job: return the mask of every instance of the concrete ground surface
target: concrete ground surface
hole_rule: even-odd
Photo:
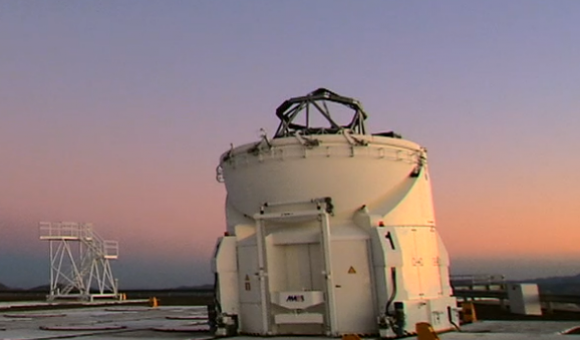
[[[3,311],[0,318],[0,339],[25,339],[29,340],[70,339],[80,338],[92,340],[101,339],[201,339],[212,338],[208,332],[206,307],[189,306],[185,307],[178,306],[153,308],[137,306],[107,306],[99,307],[68,309],[56,309],[36,311]]]
[[[0,310],[0,339],[48,340],[53,339],[85,339],[89,340],[106,339],[161,339],[187,339],[206,340],[212,338],[207,325],[207,312],[205,306],[170,306],[153,308],[142,306],[117,306],[82,307],[81,308],[22,311]],[[471,324],[463,325],[461,331],[439,334],[440,340],[466,340],[477,339],[481,340],[558,339],[562,340],[571,339],[578,335],[564,335],[566,331],[580,326],[580,319],[576,321],[482,321]],[[320,340],[324,337],[301,337],[281,336],[269,338],[279,340]],[[263,338],[244,336],[237,336],[235,340],[258,340]],[[417,339],[415,335],[407,339]]]
[[[569,339],[573,339],[579,335],[567,335],[563,333],[580,326],[580,321],[522,321],[518,320],[510,321],[502,321],[487,320],[478,322],[471,324],[463,325],[460,332],[451,332],[438,335],[443,340],[471,340],[469,339],[493,340],[546,339],[558,339],[562,340]]]

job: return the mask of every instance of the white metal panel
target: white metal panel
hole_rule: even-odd
[[[392,229],[392,233],[396,235],[397,242],[396,246],[400,247],[401,261],[401,266],[397,268],[397,299],[405,300],[412,299],[417,299],[422,297],[422,289],[418,266],[420,262],[416,251],[415,236],[416,229],[412,227],[398,227]]]
[[[236,245],[236,237],[231,236],[220,238],[216,253],[214,259],[214,273],[216,273],[219,284],[217,293],[222,313],[230,314],[230,315],[239,313],[239,293],[237,260]]]
[[[422,289],[421,293],[423,298],[434,297],[439,297],[442,293],[442,289],[439,266],[438,245],[435,228],[431,227],[416,227],[415,230],[416,247],[417,257],[420,262],[418,266]]]
[[[333,261],[333,270],[335,278],[335,289],[336,309],[338,325],[338,331],[342,333],[346,332],[357,333],[371,333],[376,330],[376,320],[374,304],[373,300],[367,248],[367,242],[364,240],[342,241],[332,241],[333,252],[334,256]]]
[[[278,270],[287,267],[286,258],[286,254],[285,247],[276,246],[275,244],[274,235],[268,235],[266,238],[266,245],[267,263],[271,264],[271,268],[268,268],[268,280],[269,286],[268,288],[270,292],[275,292],[285,290],[287,290],[287,286],[288,278],[286,270]]]
[[[410,333],[415,332],[415,327],[416,323],[421,322],[431,322],[429,306],[427,300],[415,299],[411,300],[404,301],[405,323],[405,330]]]
[[[241,330],[246,333],[263,334],[263,325],[261,317],[262,311],[261,305],[258,303],[240,303],[240,314],[239,321]]]
[[[443,296],[452,296],[452,289],[450,284],[449,273],[449,267],[450,263],[448,253],[445,246],[442,241],[440,236],[437,232],[437,240],[439,256],[439,269],[441,281],[442,291]]]
[[[512,313],[526,315],[542,315],[541,305],[540,301],[539,292],[537,284],[509,284],[507,288],[510,310]]]
[[[262,320],[261,315],[262,311],[258,276],[255,274],[258,272],[256,244],[243,244],[248,242],[238,242],[237,253],[238,251],[238,262],[239,274],[238,278],[239,302],[239,308],[240,312],[239,317],[240,328],[245,332],[258,333],[262,333]]]
[[[311,289],[314,290],[324,290],[324,286],[325,282],[323,274],[323,261],[320,255],[321,253],[321,249],[320,244],[310,244],[308,245],[310,260],[310,265]]]
[[[455,301],[453,298],[447,297],[443,297],[445,298],[440,298],[428,300],[429,313],[430,317],[430,324],[436,329],[450,329],[454,327],[451,321],[459,325],[458,314]]]
[[[296,244],[289,246],[284,246],[286,258],[284,269],[285,269],[287,280],[287,290],[294,290],[303,291],[312,290],[312,282],[309,245],[307,244]]]
[[[397,272],[401,273],[402,261],[400,244],[394,227],[380,227],[370,229],[372,253],[372,260],[374,268],[375,287],[377,306],[377,315],[385,314],[387,305],[389,300],[395,291],[395,286],[393,283],[393,276],[397,277]]]
[[[373,243],[373,260],[375,266],[387,266],[392,267],[401,266],[403,263],[402,252],[404,247],[403,242],[407,242],[407,247],[410,240],[406,239],[399,240],[399,238],[398,228],[391,226],[386,227],[372,228],[370,232]],[[404,251],[413,251],[412,249]]]
[[[256,245],[243,245],[238,243],[237,251],[238,253],[239,283],[240,299],[240,303],[260,303],[260,298],[258,274],[257,254]]]
[[[303,244],[312,243],[320,243],[320,230],[316,226],[313,228],[293,228],[288,231],[288,228],[282,231],[272,233],[273,243],[276,245]]]
[[[319,313],[311,313],[293,314],[288,313],[284,314],[279,314],[275,315],[274,319],[276,324],[312,324],[310,323],[318,324],[322,324],[324,321],[323,315]]]

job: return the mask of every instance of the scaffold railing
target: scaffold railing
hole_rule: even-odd
[[[88,223],[62,222],[40,222],[39,224],[40,240],[48,240],[79,239],[89,240],[93,238],[92,224]]]

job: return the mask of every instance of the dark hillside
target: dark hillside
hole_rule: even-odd
[[[542,292],[554,294],[569,295],[580,295],[580,274],[572,276],[563,276],[555,277],[539,278],[531,280],[527,280],[523,282],[530,283],[536,283],[539,287]]]

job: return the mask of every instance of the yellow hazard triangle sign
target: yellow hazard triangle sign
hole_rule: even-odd
[[[352,266],[351,265],[348,271],[348,274],[356,274],[356,271],[354,267]]]

